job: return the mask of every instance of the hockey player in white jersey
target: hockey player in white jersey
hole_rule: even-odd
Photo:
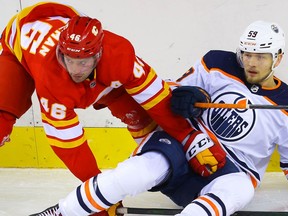
[[[222,143],[227,153],[227,156],[242,172],[225,175],[215,179],[201,190],[200,196],[185,208],[179,216],[197,215],[229,215],[245,204],[243,197],[253,196],[249,180],[255,188],[259,185],[262,179],[270,158],[277,145],[281,158],[280,166],[288,179],[288,110],[250,109],[214,109],[210,108],[203,112],[202,118],[204,122]],[[209,52],[182,77],[178,81],[182,86],[173,91],[173,110],[182,116],[189,117],[193,111],[190,100],[194,100],[189,92],[195,90],[190,86],[199,86],[207,91],[211,97],[211,101],[215,103],[231,103],[236,104],[243,101],[249,104],[288,105],[288,87],[284,82],[274,76],[274,70],[280,63],[284,53],[285,39],[283,30],[275,23],[256,21],[248,26],[241,37],[237,53],[213,50]],[[214,194],[218,199],[207,198],[207,194]],[[226,208],[226,214],[221,211],[219,206]],[[242,184],[242,191],[236,189]],[[203,195],[208,199],[202,199]]]
[[[160,191],[169,197],[177,204],[185,207],[179,216],[228,216],[241,209],[250,202],[253,197],[255,189],[260,183],[271,156],[277,144],[281,157],[281,167],[287,176],[288,164],[288,122],[286,110],[216,109],[209,109],[203,110],[193,106],[196,101],[195,94],[200,95],[198,86],[204,89],[210,94],[212,102],[219,103],[236,103],[243,101],[253,104],[288,104],[288,86],[272,74],[281,61],[283,55],[285,43],[284,33],[277,24],[260,21],[257,21],[248,26],[241,37],[238,52],[234,53],[225,51],[210,51],[178,80],[174,89],[171,104],[172,110],[176,113],[190,119],[194,126],[208,135],[214,143],[220,141],[227,153],[227,160],[224,167],[208,177],[203,177],[190,170],[188,165],[181,160],[181,153],[174,139],[160,132],[153,133],[146,144],[138,149],[139,156],[132,157],[119,164],[116,169],[104,172],[82,184],[56,205],[34,216],[83,216],[105,209],[129,195],[135,195],[147,190]],[[188,160],[201,148],[201,144],[209,145],[210,140],[201,140],[188,148],[185,155]],[[139,170],[143,171],[141,176],[134,176]],[[196,116],[200,118],[190,118]],[[171,154],[174,150],[176,154]]]

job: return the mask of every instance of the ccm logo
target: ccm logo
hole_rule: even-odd
[[[194,141],[191,143],[191,147],[188,149],[187,153],[189,158],[193,158],[195,155],[204,150],[212,146],[213,146],[213,142],[211,141],[209,137],[204,135],[205,136],[199,139],[196,139],[199,137],[196,137]]]

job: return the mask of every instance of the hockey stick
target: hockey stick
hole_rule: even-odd
[[[217,108],[234,109],[232,108],[239,109],[281,109],[288,110],[288,105],[270,105],[252,104],[248,104],[240,102],[241,103],[234,104],[216,103],[195,103],[194,106],[200,108]]]
[[[118,209],[117,207],[116,214],[118,215],[129,214],[133,214],[156,215],[175,215],[181,212],[183,210],[181,209],[175,209],[155,208],[144,208],[124,207],[119,207]],[[280,212],[262,211],[239,211],[230,216],[287,216],[288,214],[288,212]]]

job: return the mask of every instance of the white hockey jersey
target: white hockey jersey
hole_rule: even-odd
[[[278,144],[278,149],[281,159],[281,167],[285,174],[287,174],[288,166],[288,110],[254,109],[220,109],[210,108],[205,110],[202,117],[204,122],[222,143],[227,152],[229,157],[243,170],[249,173],[256,187],[262,179],[274,149]],[[177,82],[183,86],[199,86],[206,90],[211,96],[212,103],[237,103],[243,100],[251,104],[256,104],[283,105],[288,104],[288,86],[283,82],[275,77],[274,78],[277,84],[275,88],[271,89],[263,88],[261,86],[249,84],[245,80],[243,68],[240,67],[237,61],[236,54],[232,52],[214,50],[209,52],[197,63],[184,74]]]

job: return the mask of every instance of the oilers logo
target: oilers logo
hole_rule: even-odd
[[[228,141],[228,142],[240,140],[248,134],[254,126],[256,117],[255,110],[251,109],[230,109],[214,108],[210,108],[207,113],[207,120],[209,127],[220,140]],[[243,95],[238,93],[232,92],[226,92],[216,97],[213,101],[213,103],[232,103],[234,104],[246,102],[246,103],[251,104],[251,102]]]

